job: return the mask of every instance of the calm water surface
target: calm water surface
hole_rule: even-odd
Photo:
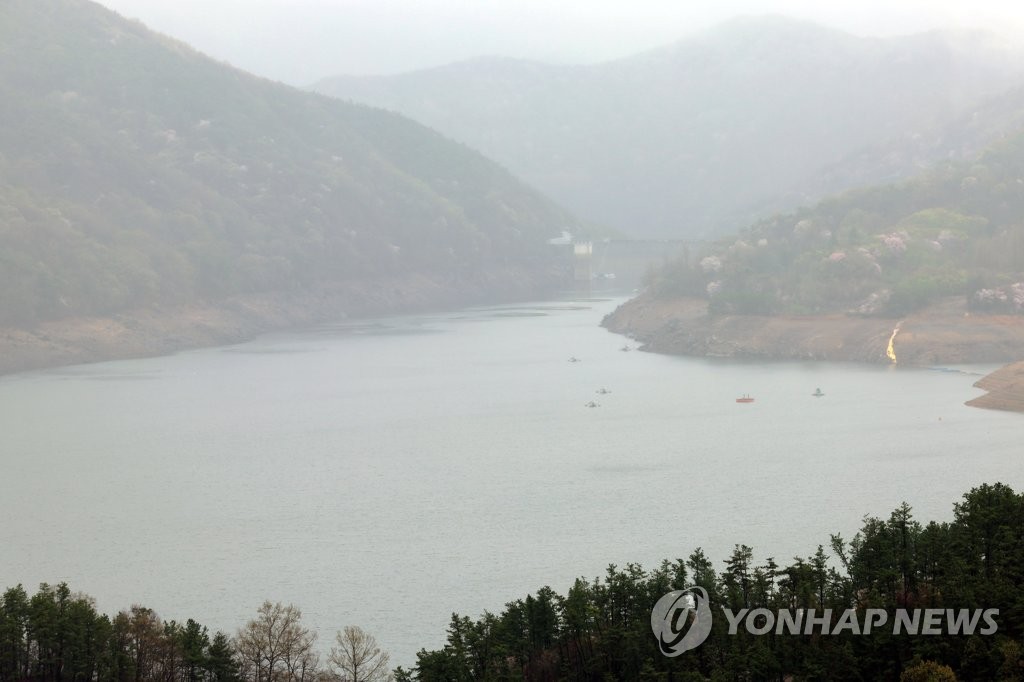
[[[956,372],[835,364],[751,364],[619,352],[626,340],[596,326],[618,299],[532,304],[349,323],[176,356],[74,367],[0,378],[0,587],[66,580],[108,612],[143,602],[168,619],[192,618],[232,633],[267,599],[296,603],[325,642],[342,626],[356,623],[376,635],[398,664],[411,665],[416,649],[440,646],[451,611],[477,616],[547,584],[564,593],[576,576],[597,576],[610,563],[640,562],[647,565],[703,547],[719,566],[736,542],[753,545],[758,559],[807,555],[836,531],[851,536],[865,514],[884,515],[905,499],[920,518],[950,519],[952,502],[974,484],[999,480],[1024,488],[1020,441],[1024,416],[964,408],[983,366]],[[743,392],[757,397],[749,406],[733,402]]]

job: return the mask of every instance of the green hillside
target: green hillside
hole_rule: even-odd
[[[1001,313],[1024,313],[1024,133],[1001,141],[972,162],[948,163],[911,181],[847,193],[808,208],[757,223],[735,240],[709,246],[705,253],[676,263],[652,275],[652,288],[657,296],[697,295],[708,297],[710,312],[815,314],[841,312],[869,315],[904,315],[946,296],[965,296],[970,309]]]
[[[480,155],[398,115],[336,101],[262,80],[221,64],[85,0],[4,0],[0,5],[0,324],[17,324],[72,315],[108,314],[132,307],[215,299],[236,293],[299,290],[329,281],[367,281],[416,273],[455,283],[485,280],[491,268],[520,269],[541,274],[549,265],[543,241],[575,223],[569,215]]]

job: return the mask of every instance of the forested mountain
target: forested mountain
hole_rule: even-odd
[[[1024,87],[1018,86],[979,102],[951,121],[927,124],[896,137],[876,141],[823,170],[809,181],[804,193],[807,198],[829,196],[852,188],[897,181],[917,175],[944,161],[968,161],[977,157],[987,148],[1024,130]],[[766,211],[777,212],[793,209],[792,202],[781,198],[763,205]]]
[[[915,163],[892,163],[885,142],[943,129],[943,125],[969,112],[977,101],[1022,82],[1021,53],[1002,47],[984,33],[935,33],[888,39],[863,38],[777,17],[739,19],[669,47],[595,66],[558,66],[508,59],[486,58],[398,76],[329,78],[314,86],[318,91],[399,111],[483,151],[585,218],[643,235],[693,237],[729,233],[781,208],[789,209],[838,190],[915,171]],[[949,154],[941,141],[922,150],[928,163]],[[856,157],[862,149],[873,146],[866,159]],[[830,183],[819,180],[828,168]],[[856,166],[844,172],[846,159]]]
[[[669,265],[652,276],[652,294],[662,297],[689,295],[708,297],[711,313],[785,313],[812,314],[844,312],[865,315],[902,316],[948,296],[964,297],[970,309],[994,313],[1024,314],[1024,132],[1003,140],[972,161],[946,163],[904,183],[851,191],[807,208],[761,221],[733,239],[711,246],[706,254]]]
[[[0,5],[0,324],[16,324],[71,315],[108,314],[133,307],[207,299],[247,292],[301,290],[331,281],[370,281],[414,273],[453,283],[486,281],[495,269],[520,270],[526,277],[547,267],[544,240],[575,224],[569,215],[479,154],[401,116],[285,87],[230,68],[85,0],[4,0]]]

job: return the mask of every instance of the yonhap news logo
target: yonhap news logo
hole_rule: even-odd
[[[764,608],[734,610],[722,607],[721,611],[728,625],[727,635],[737,635],[741,624],[750,635],[761,636],[771,633],[777,635],[869,635],[883,629],[893,635],[991,635],[997,633],[999,609],[946,609],[940,608],[896,609],[892,612],[879,608],[834,610],[830,609],[785,609],[774,611]],[[701,645],[711,633],[713,618],[707,591],[700,587],[693,586],[685,589],[671,591],[660,598],[651,611],[651,626],[662,653],[668,657],[676,657]]]
[[[659,642],[660,651],[667,657],[675,657],[702,644],[708,636],[712,627],[712,615],[707,592],[702,587],[695,586],[670,592],[659,599],[652,610],[651,619],[652,629]]]

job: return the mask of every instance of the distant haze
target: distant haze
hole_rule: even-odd
[[[1015,127],[1015,115],[974,118],[978,101],[1024,83],[1024,51],[1007,49],[986,32],[955,30],[885,38],[857,36],[821,25],[774,15],[733,19],[664,48],[596,65],[565,66],[502,58],[482,58],[396,76],[330,78],[314,86],[327,95],[400,112],[484,153],[585,220],[638,236],[705,238],[733,232],[762,217],[853,187],[905,177],[938,160],[974,154],[998,133]],[[983,124],[979,136],[949,124],[964,115]],[[925,144],[906,146],[896,140],[917,140]],[[826,175],[838,181],[820,185]],[[881,153],[864,150],[880,144]]]
[[[545,0],[100,0],[101,4],[184,41],[217,58],[257,74],[296,85],[308,85],[321,78],[341,73],[356,75],[397,73],[484,55],[499,55],[561,63],[589,63],[612,59],[669,43],[737,15],[777,13],[838,27],[860,35],[892,35],[945,27],[980,27],[1008,33],[1024,33],[1024,10],[1013,0],[910,0],[821,3],[814,0],[725,0],[716,3],[681,0],[570,0],[559,2]]]

